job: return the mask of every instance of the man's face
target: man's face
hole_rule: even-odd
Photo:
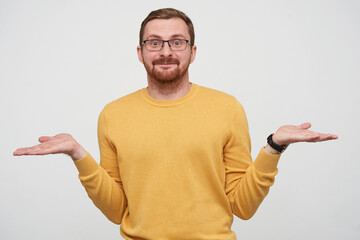
[[[163,83],[166,82],[174,82],[180,79],[188,73],[188,68],[195,58],[196,51],[196,47],[189,44],[185,50],[181,51],[174,51],[170,49],[168,43],[165,41],[163,48],[159,51],[149,51],[143,46],[138,46],[137,50],[139,59],[144,65],[148,75],[155,80]],[[169,19],[155,19],[148,22],[145,27],[143,38],[145,40],[158,39],[162,40],[181,39],[185,39],[190,41],[190,37],[186,23],[181,18],[173,18]]]

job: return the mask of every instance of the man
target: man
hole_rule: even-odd
[[[53,137],[39,137],[40,145],[16,150],[13,155],[41,155],[57,153],[66,153],[72,158],[79,172],[79,177],[89,196],[97,207],[114,223],[121,224],[120,231],[122,236],[127,239],[236,239],[235,233],[230,230],[234,214],[243,219],[249,219],[253,215],[273,184],[280,154],[289,144],[297,142],[313,142],[337,139],[336,135],[319,133],[308,130],[311,124],[305,123],[299,126],[283,126],[268,138],[268,143],[261,151],[253,163],[250,154],[250,141],[246,117],[242,106],[234,97],[218,91],[199,86],[189,81],[188,67],[195,59],[196,51],[194,29],[191,21],[183,12],[173,9],[160,9],[150,13],[141,25],[139,45],[137,49],[139,60],[143,63],[147,73],[148,87],[121,98],[107,105],[101,113],[99,119],[98,134],[101,157],[100,165],[68,134],[60,134]]]

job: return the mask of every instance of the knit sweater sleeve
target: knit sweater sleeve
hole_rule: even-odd
[[[269,191],[269,187],[273,185],[275,176],[277,173],[277,165],[280,155],[273,155],[269,154],[262,148],[255,161],[252,163],[251,154],[251,146],[247,120],[244,110],[239,102],[235,100],[235,110],[231,125],[232,126],[227,143],[224,148],[224,157],[226,176],[226,185],[225,190],[231,205],[232,212],[241,219],[248,219],[252,217]]]
[[[88,154],[82,159],[75,161],[75,164],[79,172],[79,178],[82,184],[85,188],[90,198],[93,202],[109,220],[117,224],[121,223],[123,215],[127,206],[127,201],[120,176],[116,152],[116,150],[109,140],[108,135],[108,128],[104,111],[99,115],[98,128],[98,138],[101,158],[100,165]]]

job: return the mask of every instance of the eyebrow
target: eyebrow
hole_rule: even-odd
[[[186,39],[186,37],[184,35],[180,34],[175,34],[171,36],[170,39],[179,38]],[[148,36],[147,39],[162,39],[162,37],[158,35],[154,34],[152,34]]]

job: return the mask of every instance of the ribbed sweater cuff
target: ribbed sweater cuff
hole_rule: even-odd
[[[77,167],[80,176],[87,176],[95,172],[99,167],[99,165],[88,152],[87,154],[84,158],[74,161],[76,167]]]
[[[267,173],[275,172],[277,169],[277,167],[281,154],[270,154],[266,152],[264,147],[262,147],[260,152],[255,161],[254,162],[255,169],[262,172]]]

